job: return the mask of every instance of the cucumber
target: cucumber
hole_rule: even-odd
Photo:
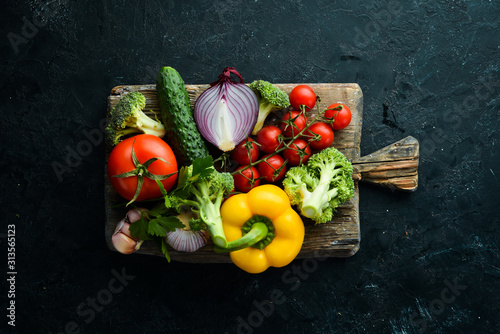
[[[162,120],[167,130],[165,139],[172,149],[177,159],[181,165],[191,165],[196,158],[203,158],[210,155],[208,148],[197,128],[190,103],[189,96],[183,80],[178,72],[173,67],[164,67],[158,72],[156,83],[156,87]]]

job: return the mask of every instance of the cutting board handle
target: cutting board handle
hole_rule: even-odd
[[[353,178],[354,180],[367,182],[390,188],[390,189],[407,191],[411,192],[416,190],[418,185],[419,144],[418,140],[413,137],[409,136],[397,142],[383,148],[371,154],[359,158],[353,161]]]

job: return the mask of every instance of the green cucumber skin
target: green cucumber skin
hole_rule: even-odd
[[[171,67],[163,67],[159,72],[157,77],[156,86],[162,120],[167,130],[166,137],[167,142],[171,147],[177,159],[181,165],[190,165],[197,158],[204,158],[210,154],[202,136],[199,132],[196,125],[191,107],[188,93],[185,87],[185,84],[179,73]]]

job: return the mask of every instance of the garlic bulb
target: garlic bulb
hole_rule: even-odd
[[[196,231],[181,229],[177,228],[174,232],[168,232],[166,238],[167,243],[174,249],[178,251],[187,252],[193,252],[204,246],[207,242],[208,238],[208,232],[204,230]]]
[[[118,223],[112,236],[112,243],[117,251],[123,254],[129,254],[133,253],[139,249],[143,242],[142,240],[138,240],[132,237],[129,229],[131,224],[139,220],[142,215],[140,211],[136,209],[128,211],[125,218]]]
[[[166,242],[175,250],[183,252],[193,252],[204,246],[207,242],[209,238],[208,232],[204,230],[196,231],[192,231],[189,226],[189,219],[195,216],[192,211],[182,211],[178,217],[182,221],[186,227],[181,229],[177,228],[174,232],[167,232],[166,238]]]

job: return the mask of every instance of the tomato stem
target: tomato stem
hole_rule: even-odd
[[[148,160],[145,163],[141,164],[136,155],[134,150],[135,138],[132,147],[132,158],[135,169],[131,171],[116,175],[112,176],[118,178],[137,177],[137,185],[135,193],[133,197],[126,205],[127,206],[134,202],[138,197],[142,188],[144,181],[144,176],[153,180],[162,180],[167,179],[171,176],[175,175],[177,172],[169,174],[163,175],[153,174],[149,172],[148,168],[151,164],[157,160],[168,163],[167,161],[159,157],[155,157]]]

